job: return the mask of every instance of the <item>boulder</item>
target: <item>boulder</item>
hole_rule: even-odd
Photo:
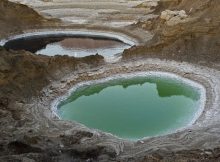
[[[180,23],[186,22],[186,20],[188,16],[184,10],[179,10],[181,11],[176,10],[172,11],[170,10],[166,10],[162,12],[160,17],[161,19],[166,21],[166,23],[168,26],[172,26]]]

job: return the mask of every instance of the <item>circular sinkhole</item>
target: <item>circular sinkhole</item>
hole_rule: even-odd
[[[121,138],[132,140],[138,140],[143,138],[163,135],[173,133],[190,125],[193,124],[200,115],[204,106],[204,88],[196,83],[183,78],[179,79],[176,75],[147,75],[149,74],[141,76],[122,76],[112,79],[106,79],[99,81],[93,81],[85,83],[82,83],[73,88],[71,95],[62,100],[57,106],[57,113],[60,118],[65,120],[76,121],[88,127],[100,130],[111,134]]]
[[[46,55],[50,56],[61,55],[67,55],[77,57],[83,57],[91,55],[99,54],[105,57],[106,60],[110,59],[119,58],[121,53],[126,49],[130,48],[135,43],[121,36],[106,34],[108,33],[101,33],[79,32],[62,32],[56,31],[58,32],[46,32],[32,33],[16,36],[4,42],[3,45],[6,49],[19,50],[24,50],[29,51],[33,53]]]

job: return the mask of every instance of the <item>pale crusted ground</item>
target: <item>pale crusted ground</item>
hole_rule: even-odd
[[[45,16],[53,17],[58,18],[66,22],[73,24],[82,24],[97,25],[101,25],[115,27],[121,27],[129,25],[135,23],[149,13],[150,9],[145,8],[139,9],[141,8],[133,8],[141,3],[145,0],[137,0],[133,1],[129,0],[100,0],[96,1],[88,0],[79,0],[81,1],[73,0],[61,0],[63,1],[55,0],[48,0],[48,2],[44,2],[37,0],[33,1],[25,0],[12,0],[10,1],[22,3],[31,6]]]
[[[59,18],[62,22],[62,26],[75,26],[78,28],[94,28],[99,30],[102,28],[107,28],[111,30],[120,30],[120,32],[128,33],[140,39],[144,42],[152,38],[153,34],[146,30],[141,27],[131,27],[134,25],[143,20],[150,19],[153,17],[157,17],[159,15],[149,14],[151,11],[151,3],[148,8],[147,6],[143,7],[136,7],[142,4],[145,0],[100,0],[96,1],[90,0],[79,0],[81,1],[73,0],[50,0],[46,1],[38,0],[10,0],[11,2],[15,2],[25,4],[29,6],[45,17],[50,18]]]

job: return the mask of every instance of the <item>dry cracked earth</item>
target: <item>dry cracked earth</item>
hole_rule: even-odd
[[[113,63],[106,63],[103,57],[99,55],[94,55],[82,58],[77,58],[66,56],[53,56],[37,55],[23,50],[17,51],[7,50],[0,45],[0,161],[37,162],[49,162],[108,161],[129,162],[138,161],[180,161],[184,162],[193,161],[220,161],[220,79],[220,5],[219,0],[110,0],[99,0],[95,1],[89,0],[9,0],[0,0],[0,38],[3,39],[15,35],[32,31],[51,30],[88,30],[122,34],[136,41],[136,45],[124,51],[120,61]],[[118,74],[133,73],[141,71],[154,71],[171,72],[200,83],[206,88],[206,105],[203,113],[193,125],[184,130],[166,136],[156,137],[134,142],[120,139],[105,133],[89,129],[77,123],[60,120],[52,112],[51,105],[57,98],[67,93],[70,88],[81,81],[95,80]]]

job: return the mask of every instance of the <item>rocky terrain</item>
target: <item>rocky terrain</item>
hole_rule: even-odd
[[[220,5],[218,0],[197,0],[190,2],[187,0],[174,1],[160,1],[159,5],[155,9],[152,13],[160,15],[159,17],[151,21],[143,22],[138,23],[143,26],[148,30],[152,30],[155,34],[152,40],[147,43],[144,46],[127,50],[124,54],[124,58],[126,59],[134,57],[153,57],[169,59],[173,59],[181,61],[185,61],[203,64],[207,61],[209,66],[219,63],[220,59],[219,51],[220,31],[219,24],[220,26],[220,16],[218,12],[220,9]]]
[[[41,161],[149,161],[220,161],[220,133],[219,108],[220,76],[219,65],[220,57],[219,53],[220,49],[220,5],[219,0],[147,0],[129,1],[125,0],[119,1],[114,0],[108,1],[101,0],[96,2],[85,0],[79,2],[67,0],[60,1],[56,0],[41,1],[12,0],[0,0],[0,39],[11,35],[31,30],[62,27],[71,29],[82,28],[92,28],[97,30],[122,32],[138,40],[140,44],[124,51],[122,60],[114,64],[106,63],[103,57],[96,55],[83,58],[77,58],[65,56],[56,56],[52,57],[34,54],[26,51],[13,51],[0,48],[0,161],[20,161],[24,162]],[[204,113],[195,124],[183,131],[165,136],[152,138],[141,141],[134,142],[122,140],[107,134],[88,129],[79,124],[60,120],[52,113],[51,106],[56,98],[66,94],[71,87],[81,81],[98,79],[122,73],[131,73],[151,70],[171,72],[196,81],[205,86],[207,93],[207,100]]]
[[[59,22],[59,20],[51,19],[47,19],[43,18],[40,14],[34,11],[25,5],[12,3],[6,0],[1,0],[0,3],[0,24],[1,28],[0,33],[1,37],[6,36],[10,33],[22,32],[23,30],[31,28],[35,28],[45,26],[52,24],[54,25]]]

